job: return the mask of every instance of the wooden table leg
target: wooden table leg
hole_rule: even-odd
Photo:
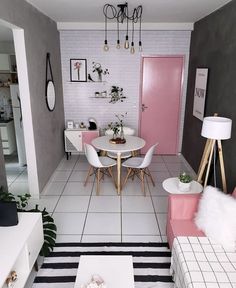
[[[117,155],[117,192],[119,196],[121,192],[121,152],[118,152]]]

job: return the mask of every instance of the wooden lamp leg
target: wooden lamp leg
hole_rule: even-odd
[[[207,139],[207,140],[202,157],[199,168],[197,177],[197,181],[200,183],[202,183],[202,180],[203,174],[205,170],[207,164],[209,160],[211,150],[212,146],[212,141],[214,140],[210,139]]]
[[[206,187],[209,175],[210,167],[212,159],[214,148],[216,140],[212,140],[210,147],[210,152],[208,164],[206,174],[204,183],[204,187]]]
[[[224,163],[223,156],[223,152],[222,147],[221,140],[217,140],[218,148],[219,158],[220,164],[221,174],[222,180],[223,190],[226,194],[227,192],[227,187],[225,173]]]

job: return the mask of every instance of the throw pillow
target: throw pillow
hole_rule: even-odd
[[[198,211],[195,218],[195,222],[198,228],[204,232],[206,236],[210,238],[216,242],[221,244],[227,251],[235,251],[236,231],[236,199],[229,195],[223,194],[219,189],[209,186],[204,189],[202,198],[199,203]]]

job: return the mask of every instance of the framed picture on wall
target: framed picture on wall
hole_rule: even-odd
[[[85,59],[70,59],[70,81],[73,82],[87,82],[87,60]]]
[[[194,94],[193,114],[196,117],[201,120],[203,120],[204,116],[205,104],[206,93],[207,85],[208,72],[208,68],[197,68],[196,71],[195,85]]]

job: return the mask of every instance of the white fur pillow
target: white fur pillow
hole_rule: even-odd
[[[228,251],[235,251],[236,231],[236,199],[229,195],[223,194],[219,189],[209,186],[204,189],[202,198],[199,203],[198,211],[195,218],[195,222],[198,228],[204,232],[206,236],[219,243]]]

